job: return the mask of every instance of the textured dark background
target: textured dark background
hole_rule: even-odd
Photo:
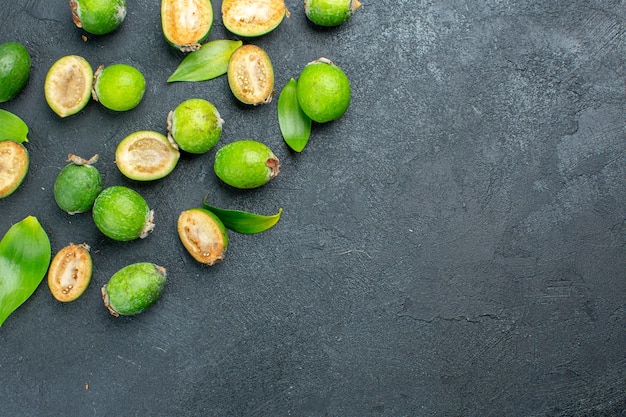
[[[245,41],[264,47],[274,62],[277,91],[308,62],[324,55],[343,68],[353,83],[353,102],[345,116],[334,123],[315,125],[310,143],[301,155],[290,152],[280,137],[275,102],[251,109],[236,103],[224,77],[201,83],[165,83],[184,56],[167,45],[161,34],[158,0],[129,0],[127,19],[116,33],[84,40],[73,25],[67,0],[4,0],[0,13],[0,42],[21,41],[32,54],[32,76],[21,96],[0,106],[22,117],[30,127],[31,170],[18,192],[0,202],[0,233],[28,215],[36,215],[50,236],[54,252],[71,242],[91,244],[95,268],[92,284],[81,299],[67,305],[56,302],[45,284],[0,327],[0,416],[623,416],[626,405],[626,185],[625,2],[621,0],[532,1],[528,0],[367,0],[349,23],[334,29],[318,29],[306,21],[301,1],[286,0],[292,16],[270,35]],[[114,164],[114,147],[127,134],[146,128],[164,132],[167,112],[192,96],[213,101],[226,121],[220,145],[243,138],[262,140],[278,154],[284,168],[276,179],[260,189],[242,192],[223,186],[212,173],[214,151],[202,156],[183,156],[173,174],[155,183],[136,183],[123,178]],[[96,230],[89,213],[69,217],[54,205],[52,184],[70,151],[88,158],[98,152],[105,185],[125,184],[142,193],[156,213],[156,230],[146,240],[124,243],[110,241]],[[126,62],[142,70],[149,84],[141,105],[128,113],[113,113],[93,101],[79,114],[61,120],[48,108],[43,95],[43,80],[52,62],[66,54],[80,54],[94,66]],[[174,224],[181,210],[200,205],[206,192],[216,205],[270,214],[284,208],[282,220],[272,230],[251,237],[232,233],[227,259],[215,267],[202,267],[189,257],[178,240]],[[162,298],[151,310],[131,318],[113,318],[102,305],[99,289],[122,265],[147,260],[168,268],[168,282]],[[219,1],[214,1],[216,20],[209,39],[237,39],[222,26]]]

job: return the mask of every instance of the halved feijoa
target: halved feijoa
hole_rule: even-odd
[[[213,24],[214,17],[212,4],[210,0],[161,0],[161,21],[163,33],[168,43],[184,52],[194,51],[200,48],[201,44],[208,36]]]
[[[243,103],[254,105],[269,103],[272,99],[274,91],[274,76],[273,67],[269,55],[261,48],[255,45],[250,44],[239,47],[233,54],[230,59],[227,73],[230,88],[235,97]]]
[[[146,89],[146,80],[142,73],[136,68],[130,65],[124,64],[114,64],[106,67],[102,66],[98,67],[93,80],[92,96],[94,100],[99,102],[108,109],[116,111],[127,111],[136,107],[141,101]]]
[[[179,237],[185,248],[194,259],[201,263],[208,265],[213,265],[223,259],[228,245],[228,235],[225,227],[221,220],[213,213],[203,208],[194,208],[183,211],[180,215],[177,226]]]
[[[123,139],[117,146],[115,156],[115,162],[120,171],[127,177],[134,180],[147,181],[159,179],[168,175],[176,166],[180,156],[180,152],[170,141],[166,136],[158,132],[145,130],[132,133]]]
[[[82,244],[76,245],[72,243],[58,251],[52,260],[48,272],[48,285],[54,298],[62,302],[70,302],[75,300],[81,296],[87,288],[91,280],[93,269],[93,264],[90,252],[90,247],[86,244]]]
[[[31,64],[31,58],[26,48],[21,43],[15,42],[7,42],[0,45],[0,102],[5,102],[15,97],[25,86],[30,76]]]
[[[92,206],[97,196],[103,190],[101,173],[92,165],[99,159],[97,154],[88,161],[71,153],[66,161],[70,163],[60,171],[55,180],[53,192],[55,201],[61,209],[71,215],[88,211]]]
[[[69,55],[61,58],[54,63],[50,68],[45,79],[44,86],[44,91],[46,100],[51,109],[60,117],[64,117],[75,114],[82,110],[90,100],[93,80],[93,70],[89,63],[82,57],[75,55]]]
[[[263,35],[275,29],[282,21],[286,15],[289,16],[288,11],[283,0],[223,0],[221,9],[224,26],[231,32],[237,35],[247,37],[255,37]]]
[[[70,0],[70,4],[73,20],[76,26],[91,34],[102,35],[112,32],[120,26],[124,20],[127,12],[126,5],[126,0]]]
[[[268,146],[260,142],[252,140],[240,140],[227,144],[218,150],[215,156],[214,165],[214,172],[222,181],[231,186],[243,189],[249,189],[259,187],[265,184],[278,175],[280,171],[280,164],[278,159]]]
[[[354,11],[361,7],[359,0],[304,0],[305,14],[310,21],[321,26],[337,26],[347,21],[352,15]]]
[[[26,148],[20,143],[10,140],[0,141],[0,199],[11,195],[17,189],[24,179],[28,171],[30,159]]]
[[[167,122],[169,138],[177,144],[180,149],[187,152],[195,154],[201,154],[207,152],[215,146],[221,137],[223,120],[215,106],[206,100],[199,98],[193,98],[184,101],[168,114]]]
[[[94,222],[98,229],[105,235],[112,239],[120,241],[129,241],[134,239],[147,237],[154,227],[153,214],[144,198],[137,192],[125,186],[117,185],[106,188],[99,194],[94,203],[92,213]]]
[[[166,269],[162,267],[149,262],[138,262],[124,267],[117,271],[101,289],[104,304],[113,316],[138,314],[144,311],[154,304],[161,297],[166,281]]]

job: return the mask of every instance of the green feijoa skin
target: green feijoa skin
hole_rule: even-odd
[[[233,52],[229,61],[227,73],[229,86],[234,96],[240,101],[245,104],[254,105],[265,104],[271,102],[274,92],[274,75],[272,63],[268,54],[261,48],[255,45],[249,44],[242,46]]]
[[[50,108],[59,116],[63,118],[77,113],[85,107],[91,98],[92,94],[93,71],[91,66],[85,58],[75,55],[69,55],[60,58],[51,66],[46,76],[44,84],[44,90],[45,98]]]
[[[169,44],[183,52],[189,52],[198,50],[201,46],[201,44],[208,36],[212,27],[214,19],[213,7],[210,0],[161,0],[161,24],[163,33],[165,38]]]
[[[228,235],[225,226],[215,214],[203,208],[194,208],[183,211],[179,216],[177,226],[178,235],[185,248],[192,257],[199,262],[211,266],[224,259],[228,244]]]
[[[327,26],[325,27],[337,26],[349,20],[355,10],[359,9],[361,7],[361,3],[357,0],[304,0],[305,14],[310,21],[320,26]]]
[[[349,80],[343,70],[326,58],[321,58],[306,65],[298,78],[296,91],[299,104],[305,114],[314,121],[319,123],[323,123],[335,120],[341,117],[347,110],[349,106],[351,97],[351,89]]]
[[[138,238],[143,239],[154,229],[153,215],[153,211],[149,209],[148,205],[144,198],[137,192],[125,186],[116,185],[106,188],[99,194],[94,203],[92,213],[94,222],[99,230],[106,236],[114,240],[121,241],[130,241]]]
[[[14,193],[21,184],[28,173],[30,162],[30,157],[28,152],[24,146],[20,143],[15,142],[11,140],[4,140],[0,142],[0,199],[8,196]]]
[[[124,64],[114,64],[107,67],[103,66],[99,67],[94,75],[94,80],[92,94],[93,99],[99,102],[108,109],[116,111],[127,111],[135,108],[141,101],[146,89],[146,80],[142,73],[136,68],[130,65]]]
[[[222,126],[223,122],[217,109],[214,105],[206,100],[198,98],[193,98],[184,101],[168,114],[167,122],[168,130],[168,135],[178,146],[183,151],[195,154],[202,154],[207,152],[213,148],[218,142],[222,133]]]
[[[8,316],[24,303],[35,291],[45,276],[51,257],[51,246],[48,236],[36,217],[29,216],[10,227],[0,242],[0,327],[4,323]]]
[[[115,162],[119,170],[128,178],[140,181],[150,181],[160,179],[170,174],[176,166],[180,157],[180,153],[174,142],[170,141],[166,136],[158,132],[146,130],[135,132],[127,136],[118,144],[115,154]]]
[[[70,6],[74,23],[78,28],[82,28],[85,32],[96,35],[102,35],[110,33],[117,29],[121,25],[127,15],[126,0],[69,0]]]
[[[31,60],[29,52],[21,43],[15,42],[0,43],[0,102],[5,102],[17,96],[25,87],[29,78],[31,69]]]
[[[29,129],[25,122],[18,116],[5,110],[0,109],[0,138],[11,140],[19,143],[28,142],[27,136],[29,131]]]
[[[293,150],[300,153],[305,147],[308,142],[311,132],[312,121],[302,110],[298,102],[297,95],[297,81],[292,78],[285,86],[279,95],[277,112],[280,130],[286,144]]]
[[[149,262],[138,262],[124,267],[117,271],[101,289],[104,304],[112,315],[117,317],[121,315],[126,316],[138,314],[143,312],[156,303],[161,296],[166,282],[166,269],[162,267]]]
[[[220,148],[215,155],[214,166],[214,173],[225,183],[236,188],[245,189],[250,189],[259,187],[265,184],[278,175],[280,171],[280,164],[278,159],[269,147],[260,142],[252,140],[240,140],[228,144]]]
[[[62,169],[56,177],[53,190],[54,192],[54,198],[59,208],[71,215],[85,212],[91,209],[95,200],[103,188],[103,184],[101,175],[98,169],[94,165],[98,158],[98,154],[90,159],[86,160],[71,153],[66,161],[70,163]]]
[[[167,80],[167,82],[191,82],[204,81],[216,78],[227,73],[228,65],[230,58],[235,50],[242,46],[242,41],[238,40],[215,40],[206,43],[197,50],[189,53],[179,65],[171,76]]]
[[[222,20],[227,30],[236,35],[246,37],[257,37],[268,33],[275,29],[283,20],[285,16],[290,16],[283,0],[223,0],[221,8],[222,16]]]
[[[89,245],[85,244],[71,244],[59,250],[53,258],[48,271],[48,286],[54,298],[61,302],[70,302],[75,300],[83,294],[89,285],[92,277],[93,265]]]
[[[275,215],[265,215],[239,210],[218,208],[207,203],[208,196],[204,198],[203,207],[216,215],[222,222],[226,228],[238,233],[245,234],[256,234],[267,230],[275,226],[280,219],[283,209],[281,207]]]

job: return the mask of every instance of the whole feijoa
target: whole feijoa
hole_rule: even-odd
[[[102,35],[110,33],[117,29],[123,22],[127,13],[126,0],[70,0],[70,5],[73,20],[76,26],[91,34],[98,35]]]
[[[340,25],[350,19],[354,11],[361,7],[361,3],[357,0],[304,0],[305,14],[310,21],[318,25],[327,27]]]
[[[31,67],[31,60],[29,52],[21,43],[15,42],[7,42],[0,45],[0,103],[5,102],[15,97],[18,93],[22,91],[29,79]]]
[[[125,316],[138,314],[144,311],[156,303],[161,296],[165,285],[167,273],[165,268],[149,262],[139,262],[125,266],[113,274],[107,283],[101,289],[104,304],[112,315],[116,316],[125,315]]]
[[[220,148],[215,155],[214,168],[215,174],[225,183],[236,188],[245,189],[257,188],[265,184],[278,175],[280,171],[280,162],[276,156],[269,147],[262,143],[254,140],[239,140],[228,144]]]
[[[142,73],[136,68],[130,65],[124,64],[114,64],[109,66],[100,66],[96,71],[94,78],[92,95],[94,99],[110,110],[119,111],[127,111],[136,107],[141,101],[146,89],[146,80]]]
[[[210,0],[161,0],[161,24],[163,33],[165,38],[169,44],[183,52],[188,52],[198,50],[203,42],[208,36],[212,27],[214,19],[213,7]]]
[[[319,58],[305,66],[298,79],[296,92],[298,101],[303,112],[312,120],[319,123],[323,123],[338,119],[345,113],[349,106],[351,97],[351,89],[349,80],[343,70],[326,58]]]
[[[212,149],[218,142],[221,136],[223,120],[220,115],[217,109],[213,104],[206,100],[198,98],[193,98],[184,101],[168,114],[167,122],[168,130],[168,135],[178,146],[181,150],[195,154],[202,154]]]
[[[91,98],[92,94],[93,71],[91,66],[85,58],[77,55],[69,55],[60,58],[51,66],[46,76],[44,84],[44,90],[45,98],[49,106],[58,116],[63,117],[69,116],[77,113],[85,107]]]
[[[101,175],[98,169],[94,165],[98,158],[98,154],[88,160],[82,158],[72,154],[68,156],[68,164],[60,171],[55,180],[53,192],[55,201],[61,209],[71,215],[88,211],[103,188]]]
[[[95,200],[92,211],[93,219],[96,226],[104,235],[112,239],[120,241],[129,241],[134,239],[147,237],[154,227],[153,216],[153,211],[149,207],[145,199],[137,192],[127,187],[119,185],[115,185],[104,189]]]

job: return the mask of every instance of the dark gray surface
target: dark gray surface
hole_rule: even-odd
[[[49,234],[54,252],[70,242],[86,242],[92,247],[95,270],[91,285],[83,297],[71,304],[56,303],[45,284],[0,329],[0,416],[623,416],[626,405],[626,224],[625,1],[612,0],[538,1],[522,0],[464,1],[367,0],[348,24],[324,31],[307,23],[300,1],[286,1],[292,15],[274,33],[248,42],[264,47],[274,62],[277,91],[315,57],[327,56],[344,69],[353,83],[353,102],[341,120],[314,128],[312,138],[302,155],[289,152],[280,135],[274,103],[249,109],[234,102],[225,77],[202,83],[165,83],[183,57],[166,44],[160,32],[159,1],[129,1],[128,15],[120,31],[82,41],[65,0],[15,0],[0,10],[0,42],[21,41],[33,55],[32,77],[22,95],[0,107],[20,115],[30,127],[31,170],[17,193],[0,201],[0,232],[28,215],[36,215]],[[214,151],[202,156],[183,156],[173,174],[158,182],[142,184],[124,179],[113,163],[116,144],[127,134],[145,128],[164,132],[166,113],[191,96],[206,98],[217,106],[226,122],[220,145],[242,138],[260,139],[274,149],[284,166],[278,178],[258,190],[242,192],[222,186],[211,171]],[[69,152],[88,157],[98,152],[105,185],[125,184],[141,192],[156,212],[156,230],[146,240],[126,243],[112,242],[98,233],[89,214],[69,216],[57,209],[51,192],[54,179]],[[127,113],[112,113],[92,101],[82,113],[61,120],[48,109],[43,94],[44,77],[53,61],[66,54],[82,54],[93,66],[123,62],[143,70],[149,86],[141,106]],[[216,205],[270,214],[283,207],[283,218],[273,230],[254,236],[231,234],[231,246],[223,263],[211,268],[199,266],[186,254],[175,232],[176,217],[182,210],[199,205],[207,191]],[[136,261],[153,261],[169,269],[164,297],[147,313],[130,318],[113,318],[102,305],[99,290],[115,270]],[[230,38],[219,18],[220,1],[214,1],[216,20],[210,39]]]

